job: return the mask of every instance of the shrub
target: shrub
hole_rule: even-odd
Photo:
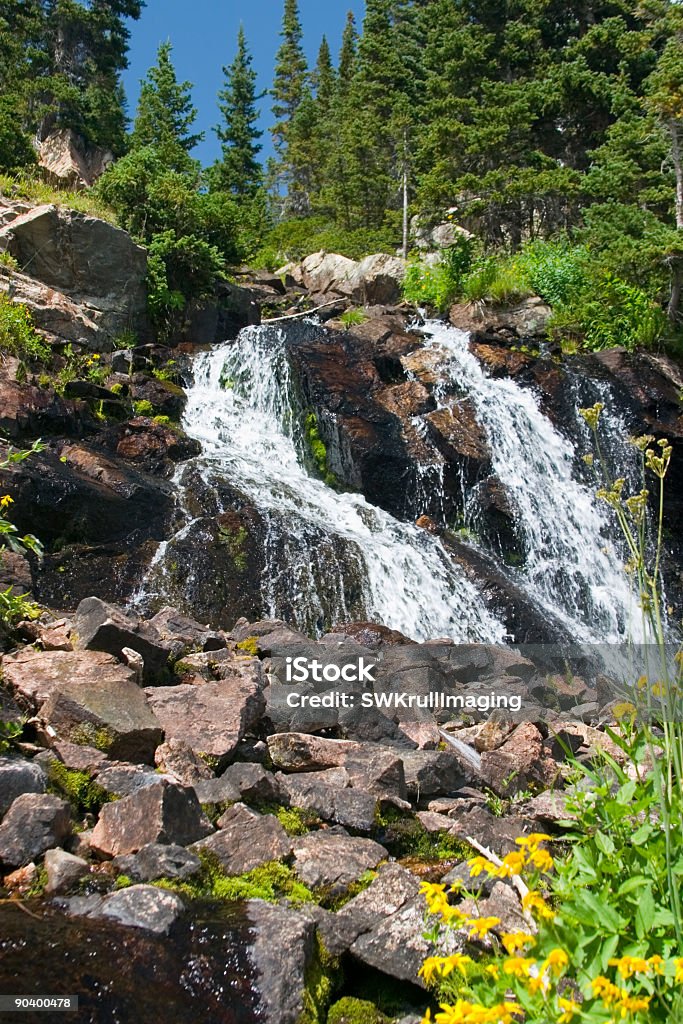
[[[582,246],[573,246],[563,242],[532,242],[524,248],[517,261],[524,272],[532,291],[553,307],[564,306],[571,302],[584,292],[589,282],[590,276],[588,269],[588,250]]]
[[[13,503],[12,497],[7,494],[0,497],[0,562],[6,547],[17,553],[33,552],[38,558],[42,557],[42,546],[39,540],[30,533],[20,537],[17,527],[7,518],[6,511]],[[0,623],[10,627],[23,619],[32,619],[38,617],[41,609],[24,594],[15,594],[11,586],[0,593]],[[0,469],[22,461],[34,453],[42,451],[45,447],[40,441],[36,441],[29,450],[14,450],[10,448],[4,459],[0,461]]]
[[[662,336],[667,326],[666,316],[659,306],[650,299],[643,290],[609,273],[596,274],[592,282],[570,299],[567,303],[556,308],[550,325],[554,334],[561,336],[566,333],[581,340],[586,349],[599,350],[619,346],[631,350],[638,346],[653,347]]]
[[[322,250],[339,254],[358,261],[371,253],[396,251],[398,240],[390,229],[364,229],[346,230],[335,225],[323,217],[286,219],[273,227],[263,238],[253,260],[255,266],[273,271],[289,262],[297,262],[311,253]]]
[[[50,359],[51,351],[46,342],[38,335],[33,326],[31,315],[27,307],[20,303],[15,303],[4,293],[0,293],[0,350],[10,354],[28,362],[46,362]]]
[[[523,265],[515,258],[490,256],[477,261],[462,282],[461,291],[462,297],[469,302],[491,302],[495,304],[502,304],[516,301],[532,293]]]

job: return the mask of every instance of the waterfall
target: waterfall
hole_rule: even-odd
[[[336,622],[371,619],[419,640],[447,637],[460,641],[504,642],[506,632],[475,583],[433,535],[367,502],[360,494],[336,491],[306,468],[311,464],[302,410],[287,354],[287,329],[265,326],[244,329],[237,340],[196,355],[182,427],[203,445],[201,455],[179,467],[174,477],[178,495],[177,533],[158,548],[147,577],[131,603],[140,610],[173,595],[168,566],[178,567],[169,554],[178,540],[202,543],[215,516],[230,510],[235,493],[257,512],[262,525],[263,572],[258,586],[265,615],[284,618],[306,632],[320,634]],[[501,483],[513,513],[522,551],[521,565],[510,568],[493,549],[486,553],[502,573],[550,622],[559,622],[574,640],[591,643],[643,638],[639,611],[623,569],[623,552],[608,510],[599,505],[573,444],[542,413],[537,393],[509,378],[491,378],[468,348],[468,334],[435,321],[425,324],[425,346],[438,351],[441,379],[435,390],[436,403],[451,404],[454,392],[469,398],[490,445],[493,472]],[[435,499],[443,480],[443,463],[416,466],[415,500]],[[614,412],[604,412],[614,439],[626,429]],[[578,410],[572,433],[588,441]],[[190,564],[183,581],[188,590],[196,584]],[[627,450],[615,445],[619,463],[628,461]],[[414,416],[412,425],[425,437],[425,423]],[[205,497],[198,499],[191,480],[199,480]]]
[[[469,349],[469,334],[438,322],[427,323],[428,338],[426,345],[442,349],[446,384],[441,386],[439,400],[445,403],[449,387],[465,392],[474,405],[478,421],[486,432],[492,455],[492,469],[503,485],[514,512],[517,527],[522,536],[525,553],[523,567],[517,572],[518,580],[532,600],[564,623],[576,640],[612,642],[642,638],[641,615],[623,568],[624,555],[617,530],[606,508],[597,503],[593,488],[577,478],[575,449],[541,411],[537,394],[508,378],[491,378]],[[615,438],[623,428],[606,409],[609,434]]]
[[[183,423],[184,430],[202,443],[202,454],[193,462],[207,484],[223,478],[250,501],[267,523],[266,565],[260,588],[268,616],[285,617],[302,629],[319,631],[335,622],[364,617],[382,623],[418,640],[449,636],[457,641],[503,642],[506,627],[489,611],[481,594],[434,537],[410,523],[402,522],[357,494],[337,492],[306,470],[304,437],[289,367],[283,330],[263,326],[244,329],[236,342],[227,343],[196,356]],[[163,595],[165,549],[159,549],[146,582],[133,601],[140,607],[152,594]],[[175,479],[182,482],[182,466]]]

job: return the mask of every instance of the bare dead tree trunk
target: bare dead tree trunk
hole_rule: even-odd
[[[404,133],[403,191],[403,239],[402,248],[403,258],[407,260],[408,254],[409,235],[408,212],[408,140],[407,129]]]

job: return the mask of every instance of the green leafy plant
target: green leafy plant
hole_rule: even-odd
[[[7,517],[6,510],[14,503],[10,494],[0,495],[0,561],[6,548],[20,555],[29,551],[41,559],[43,549],[39,540],[32,533],[20,536],[17,528]],[[23,619],[37,618],[41,612],[38,606],[25,595],[13,593],[15,589],[11,586],[0,592],[0,622],[10,627]],[[28,450],[17,450],[10,448],[4,458],[0,462],[0,469],[19,463],[34,454],[43,450],[45,446],[38,439]]]
[[[23,304],[12,301],[5,292],[0,292],[0,352],[5,352],[27,362],[44,363],[50,359],[50,348],[35,330],[29,310]]]
[[[20,723],[0,720],[0,755],[4,754],[10,749],[13,743],[22,735],[23,727]]]
[[[354,309],[345,310],[345,312],[338,318],[347,331],[354,326],[358,326],[367,321],[368,318],[366,313],[361,309]]]

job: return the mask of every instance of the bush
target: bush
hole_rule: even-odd
[[[570,298],[566,304],[556,307],[551,323],[553,333],[560,336],[566,334],[578,338],[588,350],[599,350],[619,346],[631,350],[638,346],[653,347],[663,335],[667,327],[667,319],[661,308],[641,289],[609,273],[597,274],[590,284]]]
[[[349,231],[338,227],[321,217],[291,219],[280,222],[264,236],[253,260],[255,266],[273,271],[289,262],[297,262],[309,254],[322,250],[339,254],[358,261],[371,253],[396,251],[398,240],[390,229],[357,229]]]
[[[517,261],[524,273],[532,291],[553,307],[566,305],[586,290],[590,277],[588,270],[588,250],[582,246],[572,246],[563,242],[533,242],[526,246]]]
[[[28,362],[47,362],[51,354],[50,348],[34,329],[30,312],[25,305],[11,301],[6,294],[0,292],[0,350]]]

